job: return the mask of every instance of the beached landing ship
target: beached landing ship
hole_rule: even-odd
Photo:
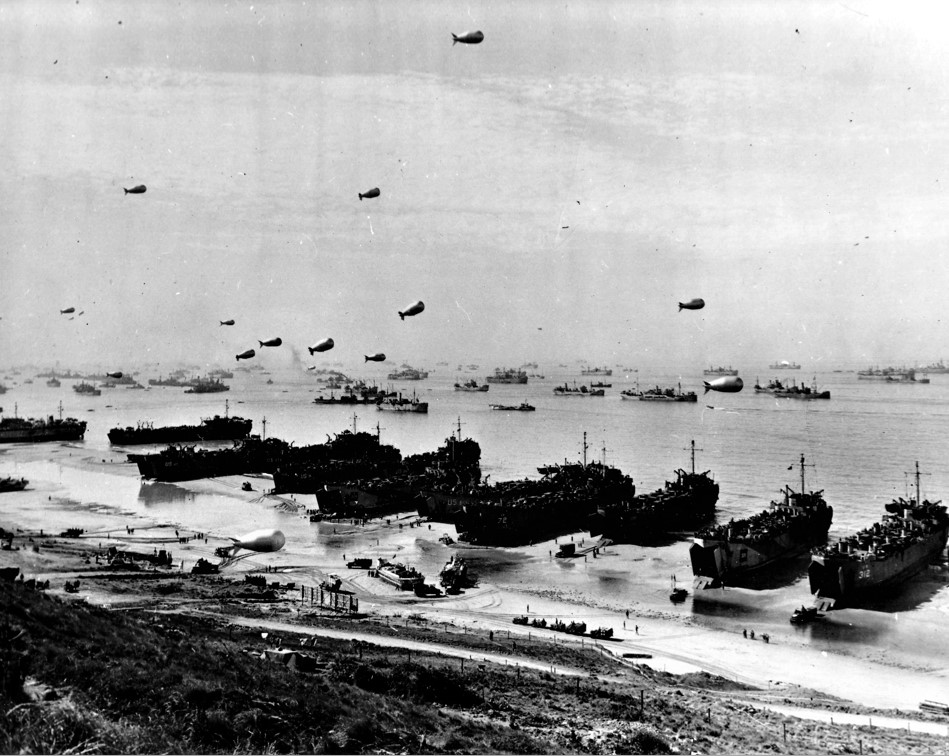
[[[734,584],[750,573],[766,568],[781,560],[804,554],[809,548],[825,539],[833,516],[833,509],[825,503],[821,491],[805,493],[804,474],[804,455],[800,459],[801,473],[801,492],[797,493],[785,485],[783,501],[772,501],[769,509],[748,518],[709,528],[696,533],[690,553],[695,589],[720,587],[725,584]]]
[[[900,498],[886,505],[887,515],[872,526],[840,541],[813,550],[808,573],[810,588],[818,607],[823,610],[858,604],[864,600],[874,598],[883,590],[897,586],[924,569],[940,556],[946,545],[949,534],[949,519],[945,506],[938,502],[920,501],[919,467],[916,463],[916,497],[906,500]]]
[[[695,473],[695,444],[694,439],[691,443],[691,473],[681,469],[676,470],[676,479],[665,483],[664,487],[650,493],[600,506],[587,522],[591,536],[601,535],[615,542],[628,543],[642,543],[653,539],[658,535],[685,528],[709,521],[714,515],[720,487],[710,476],[708,471]]]

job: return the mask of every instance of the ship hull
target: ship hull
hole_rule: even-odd
[[[53,428],[46,427],[42,428],[6,430],[0,430],[0,443],[31,443],[55,441],[71,441],[83,439],[87,423],[83,422],[76,426]]]
[[[762,572],[780,563],[803,555],[813,546],[825,541],[832,517],[832,509],[828,507],[807,520],[798,520],[785,532],[768,537],[751,541],[731,541],[724,539],[696,537],[689,551],[696,589],[739,584],[746,578]]]
[[[108,436],[111,443],[117,445],[155,444],[185,443],[192,442],[226,440],[239,440],[248,436],[252,427],[252,421],[239,418],[231,418],[225,421],[210,421],[197,426],[188,425],[151,428],[116,428],[109,431]]]
[[[894,588],[925,569],[929,564],[938,559],[946,545],[949,534],[949,525],[945,525],[924,539],[885,559],[851,560],[814,555],[808,570],[808,575],[811,592],[820,601],[829,607],[853,606],[874,598],[882,591]]]

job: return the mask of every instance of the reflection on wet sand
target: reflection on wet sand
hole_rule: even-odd
[[[161,482],[141,482],[138,494],[138,500],[146,506],[151,506],[170,503],[180,503],[195,500],[195,493],[173,484]]]

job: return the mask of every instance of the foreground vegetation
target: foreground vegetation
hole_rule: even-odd
[[[470,663],[462,670],[458,660],[436,655],[406,654],[366,643],[295,636],[282,638],[281,648],[301,651],[290,667],[275,660],[272,635],[231,626],[225,617],[179,612],[109,611],[6,583],[0,585],[0,660],[2,667],[0,750],[4,753],[225,753],[571,753],[772,752],[799,753],[946,752],[945,739],[810,723],[778,716],[736,701],[737,685],[701,674],[684,679],[646,670],[619,670],[591,651],[522,640],[518,650],[536,658],[546,650],[560,662],[599,673],[600,677],[564,678],[512,666]],[[187,577],[179,580],[147,580],[135,585],[158,601],[201,596],[203,608],[217,591],[222,607],[234,608],[233,584]],[[482,648],[494,640],[469,634],[467,641]],[[259,611],[260,604],[244,606],[247,613]],[[607,668],[613,673],[609,682],[601,678]]]

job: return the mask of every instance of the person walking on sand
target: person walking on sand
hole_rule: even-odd
[[[639,624],[635,625],[635,634],[638,635],[639,635],[639,629],[638,625]]]

